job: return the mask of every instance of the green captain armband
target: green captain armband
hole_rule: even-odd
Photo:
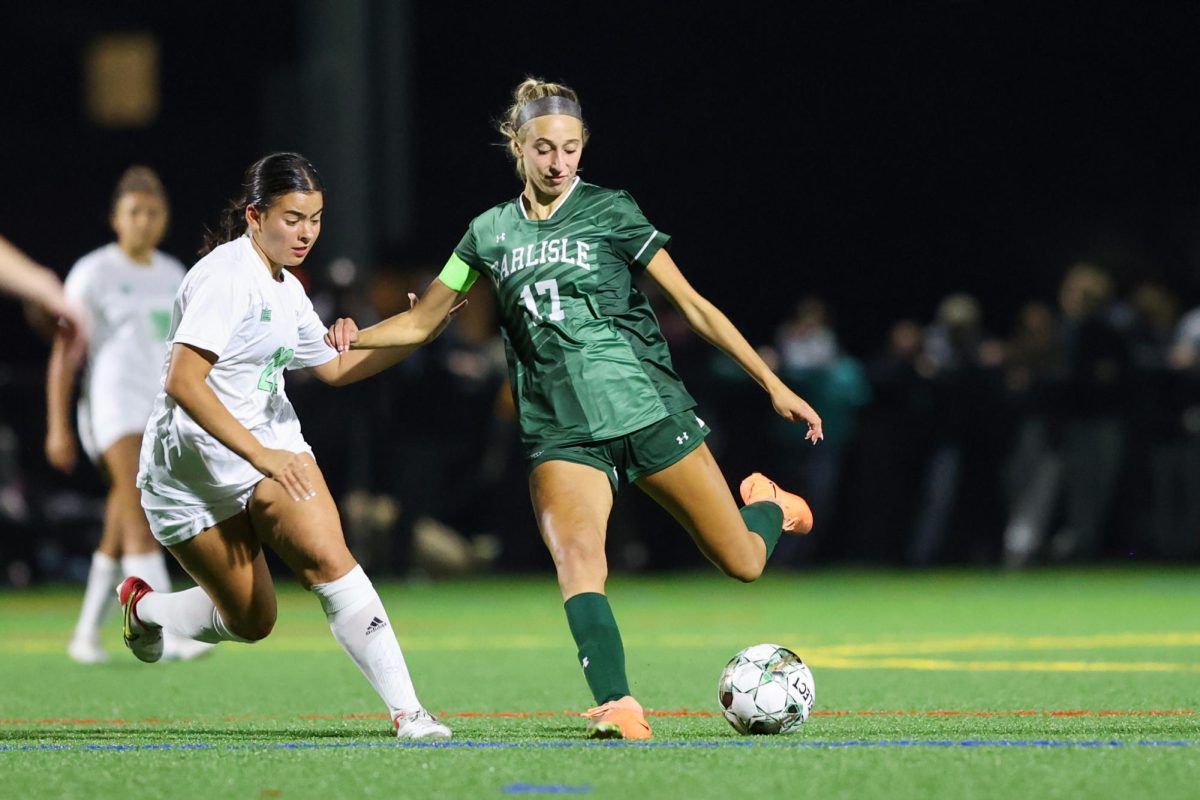
[[[479,274],[455,253],[453,253],[438,277],[441,282],[455,291],[460,293],[468,291],[473,285]]]

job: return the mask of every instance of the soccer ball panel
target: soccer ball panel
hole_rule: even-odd
[[[755,735],[768,735],[781,733],[785,724],[778,719],[773,717],[758,717],[749,722],[748,726],[748,733]]]
[[[786,684],[779,680],[774,680],[771,682],[760,686],[756,692],[754,698],[755,705],[758,711],[762,715],[776,716],[784,713],[788,703],[788,693]]]
[[[772,644],[759,644],[747,648],[740,652],[737,657],[742,660],[751,662],[764,663],[768,661],[781,649],[778,645]]]
[[[738,666],[731,675],[730,684],[734,691],[752,693],[764,680],[765,674],[761,668],[751,663],[745,663]]]
[[[731,714],[740,720],[747,721],[754,719],[758,716],[758,710],[756,706],[754,696],[747,693],[734,693],[728,711]]]
[[[733,729],[741,734],[745,735],[749,733],[743,720],[736,713],[731,710],[727,710],[722,713]]]

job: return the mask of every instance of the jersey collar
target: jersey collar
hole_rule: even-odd
[[[559,203],[545,220],[535,220],[530,217],[525,207],[523,200],[523,195],[518,195],[516,201],[523,218],[530,221],[542,222],[546,222],[552,219],[566,204],[580,182],[581,178],[577,175],[574,179],[570,187]]]

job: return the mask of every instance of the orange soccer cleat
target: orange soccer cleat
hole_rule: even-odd
[[[625,696],[620,699],[608,702],[587,711],[582,715],[589,718],[587,729],[587,738],[600,739],[626,739],[631,740],[651,738],[651,729],[645,718],[642,706],[631,696]]]
[[[743,480],[740,486],[740,494],[745,504],[762,501],[776,502],[782,508],[784,517],[783,530],[798,534],[806,534],[812,530],[814,521],[812,512],[806,501],[802,497],[785,491],[761,473],[755,472]]]

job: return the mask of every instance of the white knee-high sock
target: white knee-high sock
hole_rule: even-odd
[[[96,639],[99,635],[99,627],[103,617],[110,604],[115,598],[114,590],[120,581],[121,572],[118,561],[96,550],[93,555],[89,569],[83,602],[74,635],[79,639]]]
[[[122,569],[126,577],[133,576],[139,577],[146,581],[155,592],[170,592],[172,588],[164,553],[161,549],[146,553],[121,556],[121,563]]]
[[[250,641],[230,631],[220,613],[204,590],[198,586],[184,591],[172,593],[149,592],[137,604],[137,617],[143,624],[159,626],[167,632],[180,637],[213,644],[223,641],[234,641],[246,643]]]
[[[420,707],[401,649],[378,594],[360,566],[356,565],[348,574],[332,582],[314,585],[313,590],[320,600],[335,638],[360,669],[387,706],[393,717],[400,712],[412,712]]]

